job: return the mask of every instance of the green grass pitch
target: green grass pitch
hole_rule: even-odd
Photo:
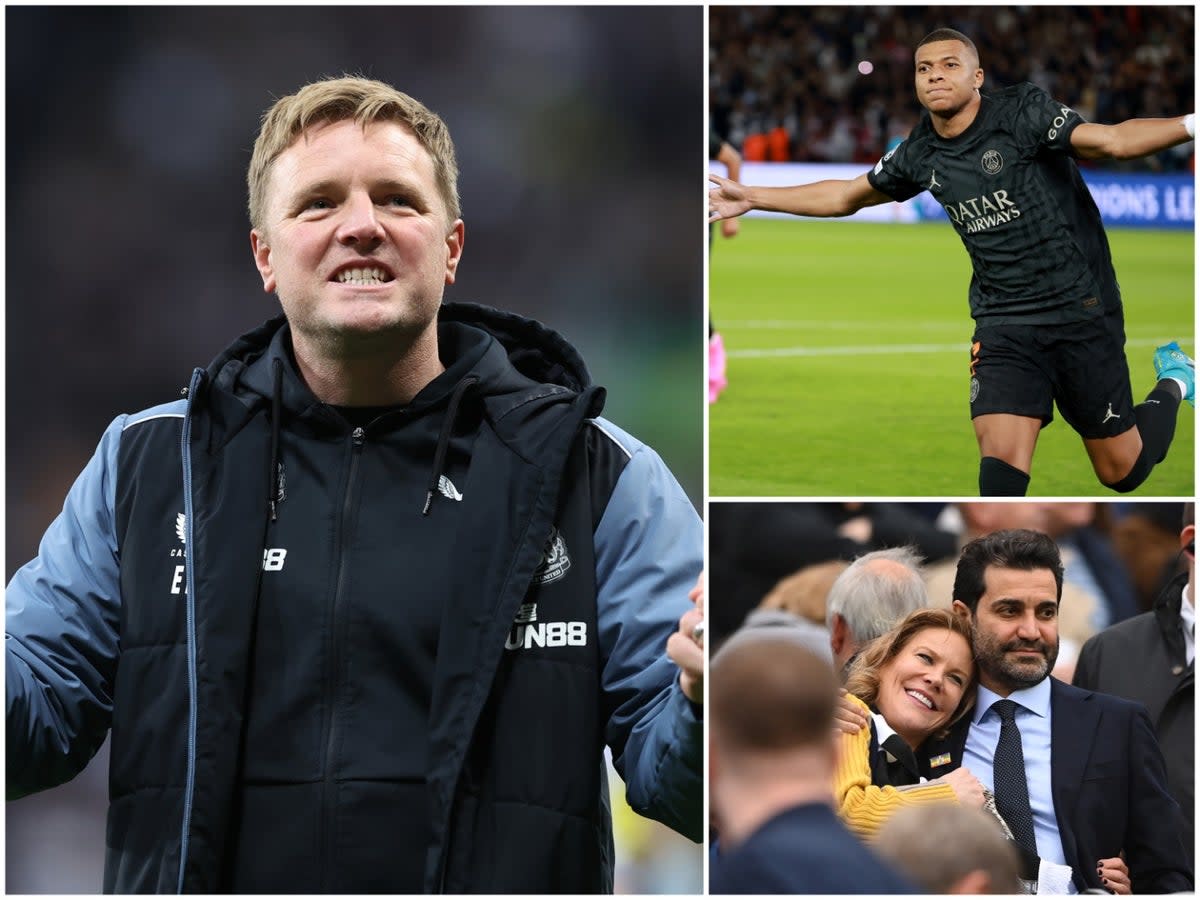
[[[710,265],[711,318],[727,347],[729,387],[709,410],[709,496],[977,496],[978,452],[969,416],[969,346],[972,328],[966,296],[971,271],[967,255],[950,224],[896,225],[804,220],[746,219],[736,239],[715,238]],[[1140,402],[1154,383],[1153,347],[1174,338],[1194,357],[1194,243],[1192,231],[1111,230],[1109,237],[1125,306],[1127,345],[1135,402]],[[1029,490],[1031,496],[1115,496],[1096,481],[1080,439],[1056,412],[1055,420],[1040,433]],[[1194,496],[1195,409],[1182,404],[1175,439],[1167,458],[1133,496]]]

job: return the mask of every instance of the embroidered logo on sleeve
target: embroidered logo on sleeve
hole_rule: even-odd
[[[873,173],[877,175],[881,172],[885,163],[892,158],[901,145],[897,145],[896,147],[889,151],[879,160],[874,168]]]

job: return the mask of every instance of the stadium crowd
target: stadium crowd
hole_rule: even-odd
[[[1158,893],[1192,890],[1194,875],[1194,504],[992,503],[930,504],[717,503],[711,514],[710,792],[713,828],[711,893],[990,893],[1065,892]],[[828,866],[831,853],[853,865]]]
[[[1079,111],[1087,121],[1115,123],[1137,116],[1170,116],[1192,107],[1194,94],[1193,54],[1194,8],[1190,6],[1097,6],[937,7],[935,12],[920,5],[903,7],[791,7],[715,6],[710,9],[710,111],[714,129],[749,161],[846,162],[873,164],[912,129],[920,112],[912,96],[913,48],[932,29],[944,24],[973,36],[984,58],[985,92],[1028,80]],[[1145,159],[1106,165],[1136,170],[1177,171],[1191,167],[1194,147],[1187,144]]]

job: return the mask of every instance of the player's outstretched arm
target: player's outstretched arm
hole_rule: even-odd
[[[743,185],[710,173],[709,179],[716,185],[709,190],[709,222],[740,216],[751,209],[817,217],[838,217],[850,215],[862,208],[888,202],[892,198],[874,189],[870,184],[865,174],[851,180],[826,180],[804,185],[785,187],[756,187]]]
[[[1116,125],[1102,125],[1091,123],[1080,124],[1071,133],[1071,146],[1078,157],[1086,159],[1133,159],[1153,154],[1194,139],[1193,115],[1183,117],[1131,119]]]

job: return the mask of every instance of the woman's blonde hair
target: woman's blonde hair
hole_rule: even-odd
[[[264,114],[247,175],[249,217],[253,228],[262,230],[268,180],[273,163],[301,134],[314,125],[352,120],[363,127],[377,121],[397,122],[408,126],[432,159],[438,187],[451,222],[460,217],[455,149],[446,124],[440,117],[415,99],[382,82],[354,76],[321,80],[304,86],[294,94],[281,98]]]
[[[872,707],[877,701],[883,667],[897,657],[916,633],[928,628],[939,628],[958,634],[966,640],[968,648],[972,648],[972,636],[969,622],[946,608],[924,608],[911,613],[890,630],[867,645],[852,663],[845,686],[848,691]],[[935,736],[943,738],[951,726],[971,710],[975,701],[975,678],[971,677],[955,712]]]

